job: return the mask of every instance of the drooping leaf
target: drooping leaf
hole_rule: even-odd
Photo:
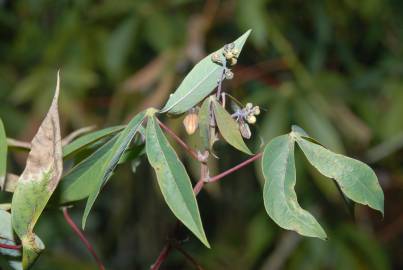
[[[3,123],[0,117],[0,190],[3,190],[5,182],[6,173],[7,157],[7,139]]]
[[[384,195],[375,173],[369,166],[362,162],[330,151],[324,147],[309,140],[295,133],[298,145],[302,150],[310,163],[322,174],[327,177],[332,178],[336,181],[343,193],[350,199],[358,203],[370,206],[372,208],[378,210],[383,214],[384,206]]]
[[[31,143],[31,149],[28,156],[26,166],[18,181],[17,186],[12,201],[12,224],[15,231],[21,240],[23,247],[23,268],[26,269],[34,262],[41,251],[44,247],[42,242],[36,236],[33,231],[35,225],[53,192],[57,186],[62,174],[63,167],[62,158],[62,152],[60,128],[58,109],[58,101],[60,85],[59,73],[58,75],[55,94],[50,108],[37,133],[34,137]]]
[[[15,240],[11,222],[11,215],[8,211],[0,210],[0,243],[4,244],[13,245],[17,245]],[[19,250],[15,250],[0,248],[0,255],[7,259],[7,266],[3,266],[12,269],[18,270],[22,269],[21,258],[21,253]]]
[[[146,131],[146,151],[149,162],[155,171],[160,189],[167,204],[176,217],[200,239],[202,243],[209,247],[203,228],[197,203],[191,184],[189,177],[184,166],[164,135],[157,122],[154,116],[149,116]]]
[[[86,222],[87,218],[92,207],[103,186],[111,176],[119,161],[122,156],[129,145],[133,138],[140,129],[145,117],[145,112],[141,112],[134,117],[132,119],[125,128],[118,136],[115,143],[113,145],[99,171],[94,177],[95,178],[94,183],[87,201],[82,221],[82,226],[84,229]]]
[[[63,158],[67,158],[84,147],[85,147],[97,141],[113,134],[123,129],[125,127],[123,126],[112,126],[114,127],[110,127],[92,132],[80,137],[63,147]]]
[[[213,62],[211,58],[214,52],[200,61],[188,74],[180,85],[169,98],[163,109],[161,109],[161,113],[167,112],[173,114],[180,114],[186,112],[210,94],[217,85],[222,76],[223,66]],[[235,41],[235,47],[240,53],[243,46],[251,31],[249,30]],[[214,53],[221,55],[222,51],[222,48]]]
[[[326,234],[320,225],[310,213],[300,207],[297,200],[297,196],[294,189],[296,182],[296,173],[294,155],[294,139],[289,135],[282,135],[271,140],[264,149],[262,161],[262,169],[265,180],[263,196],[264,196],[264,203],[266,210],[271,218],[281,227],[289,230],[293,230],[304,236],[317,237],[322,239],[326,239]]]
[[[99,173],[104,165],[113,146],[116,141],[118,135],[115,136],[98,149],[88,157],[77,165],[63,177],[57,190],[56,193],[59,197],[56,197],[57,203],[64,204],[84,199],[88,197],[91,191],[97,187]]]
[[[213,98],[212,101],[213,108],[216,121],[219,130],[224,139],[231,145],[237,149],[247,154],[251,155],[252,153],[244,142],[237,123],[225,109],[219,104],[215,98]]]

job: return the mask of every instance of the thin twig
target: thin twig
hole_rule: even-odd
[[[227,170],[213,177],[209,178],[207,182],[210,183],[218,181],[222,178],[238,170],[251,163],[260,158],[261,158],[262,154],[263,153],[258,153],[249,159]]]
[[[19,148],[28,149],[28,151],[31,147],[31,143],[30,142],[26,142],[18,140],[11,138],[7,138],[7,145],[10,147]]]
[[[70,216],[66,207],[64,207],[63,210],[63,214],[66,221],[72,229],[74,232],[80,239],[83,242],[87,249],[91,254],[97,263],[100,270],[105,270],[105,268],[102,262],[96,253],[93,247],[89,241],[87,240],[85,236],[77,226],[74,222]]]
[[[167,243],[161,251],[156,261],[150,268],[150,270],[158,270],[162,264],[166,259],[170,253],[172,249],[172,247],[170,243]]]
[[[19,250],[21,249],[21,245],[12,245],[0,243],[0,248],[14,250]]]
[[[179,137],[168,127],[164,124],[157,118],[157,120],[159,124],[165,131],[171,135],[173,139],[185,149],[194,159],[199,160],[199,158],[196,151],[194,150],[190,147]]]

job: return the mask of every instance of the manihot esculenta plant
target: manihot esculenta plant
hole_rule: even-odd
[[[82,200],[87,200],[82,220],[83,230],[90,211],[103,187],[113,175],[114,170],[118,164],[140,159],[144,154],[153,168],[163,197],[172,212],[207,248],[211,246],[204,231],[196,197],[205,184],[214,182],[256,160],[262,158],[261,167],[265,181],[263,189],[263,201],[268,215],[282,228],[295,231],[304,236],[326,239],[326,232],[314,216],[299,205],[294,187],[296,183],[295,146],[299,147],[311,165],[323,175],[334,180],[345,197],[357,203],[364,204],[383,213],[384,196],[375,174],[367,165],[357,160],[332,152],[309,136],[301,127],[292,126],[290,133],[275,138],[266,144],[262,152],[253,153],[244,141],[252,136],[250,126],[255,123],[261,109],[248,102],[245,106],[224,91],[222,82],[233,78],[231,67],[236,64],[250,30],[236,40],[204,58],[194,67],[175,91],[161,110],[150,108],[139,113],[126,125],[110,127],[101,130],[89,132],[74,139],[70,136],[61,139],[58,109],[58,100],[60,84],[58,73],[55,95],[49,110],[38,131],[30,143],[20,143],[6,137],[4,126],[0,120],[0,185],[3,192],[13,192],[12,202],[0,204],[0,252],[7,260],[7,267],[14,269],[29,269],[45,246],[34,231],[36,222],[48,205],[61,208],[66,219],[76,232],[81,233],[68,216],[67,208]],[[246,161],[215,176],[210,176],[207,162],[209,158],[215,158],[218,154],[213,151],[213,144],[219,140],[223,140],[244,154],[251,156]],[[196,150],[191,148],[158,118],[163,114],[178,115],[187,113],[183,123],[187,132],[199,137],[200,147]],[[200,163],[201,169],[200,179],[194,187],[184,166],[167,139],[165,133],[169,135]],[[29,153],[25,169],[19,177],[6,171],[7,152],[16,148],[26,149]],[[157,270],[171,249],[165,247],[152,268]],[[73,162],[73,166],[63,173],[63,161]],[[83,157],[83,149],[92,149],[91,154]],[[103,265],[94,253],[101,269]]]

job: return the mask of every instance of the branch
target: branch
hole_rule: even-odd
[[[188,253],[179,245],[181,244],[174,244],[175,249],[176,249],[188,260],[195,268],[195,269],[199,270],[203,270],[202,266]]]
[[[87,240],[85,236],[77,226],[71,218],[66,207],[65,207],[61,210],[63,210],[63,214],[66,221],[74,232],[80,239],[83,242],[87,249],[91,254],[97,263],[100,270],[105,270],[105,268],[102,262],[96,253],[93,247],[89,241]]]
[[[157,118],[157,120],[159,124],[166,132],[170,134],[175,141],[179,144],[195,159],[199,161],[199,157],[196,151],[190,147],[179,137],[168,127],[164,124]]]

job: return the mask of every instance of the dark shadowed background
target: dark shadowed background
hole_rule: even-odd
[[[224,89],[244,102],[251,102],[267,109],[258,119],[251,144],[257,149],[261,141],[258,132],[264,141],[289,131],[291,124],[298,124],[330,149],[365,161],[375,170],[385,193],[385,218],[365,206],[357,206],[353,220],[333,183],[316,173],[301,155],[297,155],[297,192],[301,205],[313,212],[328,234],[328,241],[305,238],[281,229],[270,220],[263,207],[261,179],[257,166],[252,165],[207,188],[199,197],[202,219],[212,248],[208,250],[189,233],[183,231],[184,249],[207,269],[403,269],[403,264],[403,55],[403,4],[397,0],[345,0],[313,1],[291,0],[203,1],[181,0],[150,1],[106,0],[102,1],[42,0],[16,1],[0,0],[0,116],[3,120],[9,137],[29,141],[35,133],[50,104],[55,83],[57,69],[61,68],[61,92],[60,105],[63,136],[80,127],[96,124],[98,128],[124,123],[138,111],[151,106],[160,108],[193,65],[208,53],[235,39],[250,27],[253,31],[234,70],[235,79],[225,82]],[[129,164],[119,167],[97,201],[88,222],[86,233],[109,269],[148,269],[158,255],[175,223],[175,219],[163,201],[150,166],[144,158],[134,174]],[[91,257],[64,221],[60,210],[45,211],[36,230],[48,247],[33,269],[97,269]],[[212,163],[215,174],[247,158],[220,142],[216,148],[219,158]],[[173,252],[161,269],[194,269],[179,252]],[[20,174],[25,164],[26,154],[11,154],[8,169]],[[177,148],[193,179],[198,179],[198,168],[181,149]],[[180,119],[169,118],[166,123],[192,143],[196,138],[186,137]],[[79,224],[84,207],[83,202],[70,211],[73,217]],[[0,203],[9,198],[10,194],[0,194]]]

